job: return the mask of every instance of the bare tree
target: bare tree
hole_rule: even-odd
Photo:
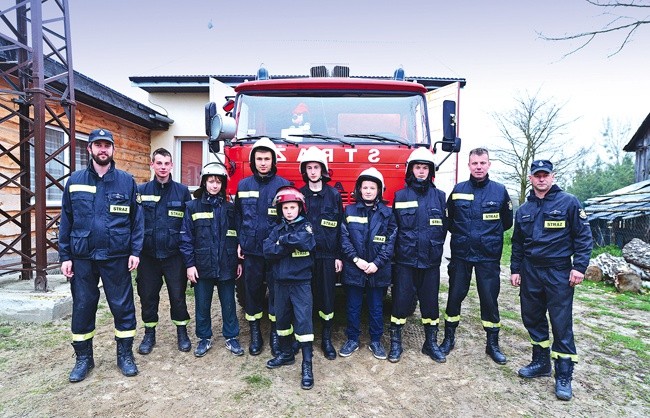
[[[603,126],[601,131],[602,139],[602,146],[605,151],[607,160],[616,165],[621,164],[626,153],[623,149],[630,139],[629,135],[631,130],[631,127],[629,123],[618,121],[613,121],[608,117],[603,122]]]
[[[650,1],[644,0],[630,0],[626,1],[608,0],[583,0],[596,7],[604,10],[602,15],[609,17],[609,21],[602,28],[594,30],[561,36],[547,36],[542,33],[538,33],[542,39],[552,41],[560,41],[579,40],[583,43],[563,56],[565,57],[574,53],[584,48],[592,42],[597,36],[609,34],[616,32],[624,35],[617,50],[608,56],[609,57],[617,54],[625,47],[639,27],[649,23],[650,21],[646,13],[650,7]],[[624,13],[643,13],[643,16],[635,16],[627,15]]]
[[[564,121],[561,114],[564,105],[558,105],[551,99],[541,98],[539,92],[533,95],[526,93],[515,98],[515,106],[510,110],[504,113],[496,113],[491,114],[507,146],[494,148],[495,160],[501,162],[507,169],[501,176],[507,185],[515,190],[518,196],[519,203],[523,203],[529,188],[528,175],[531,163],[537,159],[550,159],[553,163],[559,180],[568,175],[571,167],[589,151],[583,146],[576,151],[569,150],[571,139],[567,137],[567,128],[574,120]]]

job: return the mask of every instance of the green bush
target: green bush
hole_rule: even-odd
[[[603,253],[608,253],[614,256],[622,257],[622,251],[618,246],[611,244],[610,245],[604,246],[595,246],[592,251],[591,258],[594,258],[599,255]]]

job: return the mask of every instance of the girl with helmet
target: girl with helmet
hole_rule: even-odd
[[[341,244],[343,256],[343,273],[342,280],[347,292],[347,340],[339,351],[339,355],[347,357],[359,348],[361,308],[364,292],[366,295],[370,321],[369,332],[371,341],[368,347],[376,358],[383,360],[387,358],[381,339],[383,332],[383,297],[391,281],[391,264],[397,231],[397,225],[392,210],[383,203],[382,196],[384,189],[383,175],[373,167],[363,171],[356,180],[355,191],[356,204],[346,206],[341,231]]]
[[[440,266],[447,229],[445,193],[437,189],[433,183],[435,165],[433,153],[426,148],[422,147],[414,150],[408,158],[405,177],[406,187],[396,192],[393,209],[398,228],[395,250],[395,271],[392,290],[393,299],[390,332],[391,341],[388,360],[392,362],[399,362],[402,352],[401,330],[406,321],[414,296],[417,291],[425,334],[425,341],[421,351],[437,362],[445,362],[445,357],[437,343],[439,316],[438,296],[440,281]]]
[[[243,274],[245,294],[245,317],[249,324],[251,332],[249,351],[250,355],[260,355],[263,344],[260,324],[265,306],[265,299],[267,288],[269,293],[268,312],[271,323],[270,342],[273,355],[279,354],[279,345],[275,321],[273,279],[268,262],[264,259],[262,242],[268,237],[271,229],[278,221],[278,213],[272,202],[276,192],[280,187],[289,185],[288,181],[277,174],[277,154],[275,144],[268,138],[264,137],[254,143],[249,157],[250,165],[253,175],[246,177],[239,182],[234,204],[237,217],[237,227],[239,242],[238,255],[243,261]]]
[[[336,351],[331,340],[331,331],[334,315],[336,276],[342,269],[342,264],[340,252],[340,229],[343,211],[340,193],[333,187],[326,184],[330,179],[326,153],[313,145],[305,151],[300,158],[300,171],[306,184],[300,190],[305,197],[307,206],[309,210],[306,215],[313,228],[316,241],[313,282],[315,307],[322,322],[322,333],[321,348],[326,358],[332,360],[336,359]]]
[[[295,338],[302,347],[302,364],[301,387],[305,389],[311,389],[314,383],[312,367],[312,343],[314,339],[312,317],[313,305],[311,285],[313,262],[313,252],[316,244],[311,225],[306,218],[305,198],[299,190],[292,186],[284,186],[277,191],[273,203],[281,217],[282,221],[272,229],[268,237],[263,242],[264,255],[270,262],[274,279],[274,286],[276,321],[280,347],[280,352],[267,362],[267,368],[272,369],[295,363],[295,358],[292,343],[292,335],[295,331]],[[292,327],[292,318],[295,327]]]
[[[236,314],[235,293],[235,280],[241,273],[241,268],[237,262],[237,236],[234,205],[225,199],[225,192],[228,179],[225,167],[218,163],[210,163],[202,168],[200,187],[194,192],[195,200],[187,202],[181,233],[180,251],[183,255],[187,270],[187,278],[194,288],[195,300],[196,334],[200,341],[194,353],[197,357],[203,357],[212,346],[211,306],[214,288],[216,285],[221,306],[223,321],[222,333],[225,339],[226,348],[235,355],[240,356],[245,354],[238,341],[239,325]]]

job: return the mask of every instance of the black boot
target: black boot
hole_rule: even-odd
[[[488,354],[492,359],[495,363],[502,365],[506,364],[507,360],[505,355],[501,352],[498,340],[499,332],[498,328],[494,329],[487,330],[486,354]]]
[[[280,354],[281,350],[279,341],[279,337],[277,333],[277,327],[275,322],[271,322],[270,340],[270,344],[271,352],[274,357],[276,357]]]
[[[337,356],[336,351],[332,343],[331,338],[331,326],[330,321],[324,321],[323,323],[321,347],[324,355],[328,360],[334,360]]]
[[[302,352],[303,360],[302,358],[301,379],[301,388],[307,390],[311,389],[314,384],[314,380],[312,366],[312,361],[313,351],[312,342],[303,342],[302,345]]]
[[[570,358],[559,358],[555,360],[555,394],[558,399],[567,401],[572,398],[572,390],[571,383],[574,365]]]
[[[401,335],[402,325],[392,324],[389,330],[390,334],[390,347],[388,356],[388,360],[393,363],[395,363],[399,361],[403,352]]]
[[[260,320],[255,320],[253,321],[249,321],[251,338],[249,348],[249,353],[254,356],[258,355],[261,353],[263,345],[263,341],[260,326]]]
[[[93,353],[92,339],[83,341],[73,342],[72,345],[75,351],[76,359],[75,364],[69,376],[69,382],[79,382],[84,380],[88,374],[95,366],[94,362]]]
[[[128,377],[134,376],[138,374],[138,370],[135,362],[132,350],[133,341],[133,337],[125,338],[120,338],[116,337],[117,347],[117,364],[123,374]]]
[[[192,345],[188,335],[186,325],[177,325],[177,342],[178,350],[182,352],[189,352]]]
[[[447,361],[444,353],[441,350],[437,343],[437,337],[438,327],[433,325],[425,325],[425,340],[424,344],[422,348],[422,353],[427,355],[433,360],[439,363],[443,363]]]
[[[155,327],[145,327],[145,334],[141,343],[138,348],[138,353],[145,355],[151,353],[156,342],[155,335],[156,337]]]
[[[455,346],[455,335],[456,327],[453,327],[445,323],[445,331],[443,340],[440,346],[440,350],[441,350],[443,354],[448,355]]]
[[[282,336],[284,337],[279,337],[280,353],[266,363],[268,369],[272,369],[280,367],[286,365],[290,365],[295,363],[295,357],[293,353],[292,347],[291,336]]]
[[[524,367],[518,370],[518,374],[520,377],[527,378],[533,378],[547,376],[551,376],[550,348],[544,348],[538,345],[533,345],[532,359],[531,363]]]

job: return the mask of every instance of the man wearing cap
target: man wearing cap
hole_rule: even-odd
[[[137,350],[141,354],[149,354],[156,343],[156,326],[159,320],[158,313],[163,276],[169,297],[171,321],[177,326],[177,346],[180,351],[187,352],[192,348],[186,327],[190,320],[185,295],[187,284],[185,266],[179,249],[181,228],[186,204],[191,198],[188,187],[172,180],[171,172],[173,165],[171,153],[162,147],[153,152],[150,165],[154,172],[154,179],[138,186],[139,197],[144,213],[144,244],[136,281],[141,304],[142,318],[145,329],[145,335]]]
[[[144,234],[142,209],[137,200],[137,187],[132,175],[115,168],[113,135],[106,129],[96,129],[90,133],[87,147],[91,160],[87,168],[73,173],[66,184],[62,199],[61,217],[59,235],[59,251],[62,273],[70,280],[73,303],[73,308],[71,325],[73,344],[76,355],[76,363],[68,378],[72,382],[83,381],[94,365],[92,340],[95,334],[95,319],[100,293],[98,286],[101,277],[105,295],[114,319],[117,348],[117,364],[124,376],[135,376],[138,372],[131,349],[136,331],[136,321],[131,272],[138,267]]]
[[[260,322],[263,315],[265,294],[269,292],[268,313],[271,324],[270,342],[273,355],[277,356],[280,352],[273,301],[273,279],[269,264],[265,259],[263,251],[263,241],[268,237],[271,230],[279,221],[278,214],[272,202],[279,187],[290,185],[288,181],[277,174],[277,165],[276,146],[269,138],[263,137],[253,144],[249,157],[250,167],[253,175],[244,178],[239,182],[235,202],[236,223],[238,228],[239,245],[238,252],[239,258],[243,260],[245,291],[245,316],[250,325],[251,338],[248,352],[252,355],[259,355],[262,350],[263,341],[260,326]]]
[[[529,334],[533,347],[531,363],[518,371],[519,377],[532,378],[551,375],[551,358],[555,359],[555,392],[558,399],[569,400],[572,396],[571,382],[574,364],[578,361],[572,327],[572,310],[574,286],[582,282],[592,250],[592,236],[586,214],[577,198],[554,185],[553,164],[547,160],[537,160],[532,163],[529,178],[532,188],[527,200],[517,211],[512,239],[511,282],[513,286],[520,286],[520,299],[522,320]],[[549,341],[549,328],[547,312],[552,326],[553,338],[552,347]]]
[[[449,282],[449,293],[445,313],[445,334],[440,349],[446,356],[455,347],[455,332],[461,317],[461,305],[468,293],[473,270],[476,276],[476,283],[479,296],[482,325],[487,335],[486,352],[495,363],[505,364],[507,360],[499,346],[500,317],[498,307],[498,297],[500,290],[500,260],[502,253],[504,232],[512,227],[513,219],[512,203],[505,186],[490,179],[488,174],[490,163],[488,150],[484,148],[477,148],[469,151],[469,161],[470,179],[455,186],[447,201],[449,231],[451,232],[451,259],[448,266]]]

